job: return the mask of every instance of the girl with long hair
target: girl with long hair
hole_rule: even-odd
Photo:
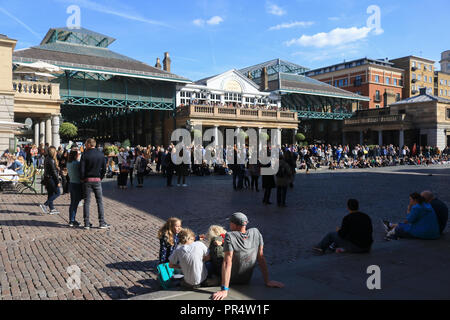
[[[56,210],[53,203],[55,199],[60,196],[60,187],[61,185],[59,175],[59,171],[56,148],[52,146],[48,150],[48,154],[44,162],[44,173],[42,182],[46,188],[48,193],[48,198],[45,203],[40,205],[41,210],[46,214],[59,214],[59,211]]]
[[[173,218],[169,218],[162,228],[158,232],[158,238],[160,242],[159,263],[161,264],[168,263],[170,256],[176,248],[179,242],[178,235],[182,228],[182,222],[180,219],[172,217]]]

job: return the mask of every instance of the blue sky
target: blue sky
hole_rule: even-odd
[[[81,9],[81,26],[117,38],[109,49],[153,65],[158,57],[163,58],[163,53],[169,50],[172,60],[172,72],[194,80],[220,73],[234,68],[238,69],[276,58],[284,59],[312,69],[366,56],[372,58],[396,58],[408,55],[418,55],[438,62],[442,51],[450,49],[448,20],[450,9],[450,2],[446,0],[421,1],[417,0],[388,1],[384,0],[334,0],[191,0],[187,1],[175,0],[124,0],[18,0],[10,1],[0,0],[0,33],[18,40],[17,49],[38,45],[50,27],[64,27],[69,16],[66,11],[70,5],[78,5]],[[379,7],[381,22],[379,30],[366,22],[371,16],[366,9],[372,5]]]

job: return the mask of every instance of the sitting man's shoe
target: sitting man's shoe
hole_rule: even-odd
[[[80,223],[76,221],[72,221],[69,223],[69,227],[79,227],[80,225]]]
[[[347,251],[343,248],[337,248],[335,252],[339,254],[341,253],[345,253]]]
[[[111,227],[109,224],[105,223],[101,223],[99,227],[101,229],[107,229]]]
[[[312,249],[315,254],[322,255],[325,253],[323,249],[317,247],[313,247]]]
[[[391,231],[392,230],[391,223],[389,221],[385,220],[383,220],[383,226],[386,232],[387,233]]]

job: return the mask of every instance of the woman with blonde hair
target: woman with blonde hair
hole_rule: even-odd
[[[169,258],[176,248],[179,242],[178,235],[182,229],[182,221],[177,218],[173,217],[169,218],[162,228],[158,232],[158,239],[160,240],[159,263],[162,264],[169,262]]]
[[[227,232],[223,227],[216,225],[212,225],[209,229],[207,235],[209,246],[209,250],[212,272],[215,275],[220,279],[222,274],[221,272],[224,255],[223,247],[225,236]]]
[[[54,206],[53,201],[60,196],[60,187],[61,185],[59,175],[58,173],[59,171],[56,148],[52,146],[48,150],[48,154],[44,162],[44,173],[42,182],[46,188],[48,193],[48,200],[42,205],[41,203],[40,207],[44,214],[50,214],[52,215],[60,213],[56,210]]]

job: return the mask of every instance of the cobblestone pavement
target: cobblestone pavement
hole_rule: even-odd
[[[44,202],[46,197],[42,195],[20,195],[5,193],[0,195],[0,299],[113,299],[126,298],[158,290],[155,272],[160,242],[156,239],[156,232],[168,217],[175,216],[183,219],[183,225],[191,228],[198,233],[204,233],[211,224],[220,224],[228,228],[227,216],[238,210],[248,215],[251,227],[258,227],[264,236],[265,252],[270,266],[311,258],[310,248],[327,232],[334,230],[346,213],[345,208],[346,201],[349,197],[360,199],[361,209],[373,218],[375,241],[383,241],[383,232],[380,219],[387,218],[393,221],[404,220],[409,193],[429,189],[435,191],[443,201],[450,203],[448,188],[450,180],[450,167],[426,167],[385,168],[368,170],[340,171],[332,172],[324,170],[307,175],[303,173],[297,175],[294,189],[289,189],[287,200],[288,208],[280,209],[275,206],[262,206],[262,193],[248,190],[237,192],[231,189],[231,177],[188,177],[188,188],[176,187],[166,189],[164,178],[155,176],[147,177],[144,189],[131,188],[124,190],[117,189],[115,181],[110,180],[103,183],[106,221],[113,226],[108,230],[93,229],[89,231],[67,228],[68,218],[69,195],[62,196],[54,202],[62,214],[55,216],[41,216],[38,204]],[[78,265],[82,273],[80,290],[70,290],[67,286],[68,273],[67,268],[73,265]],[[90,219],[96,218],[96,206],[93,200]],[[82,208],[78,208],[78,220],[82,222]],[[276,202],[275,189],[272,194],[272,202]],[[97,227],[98,221],[91,221]]]

